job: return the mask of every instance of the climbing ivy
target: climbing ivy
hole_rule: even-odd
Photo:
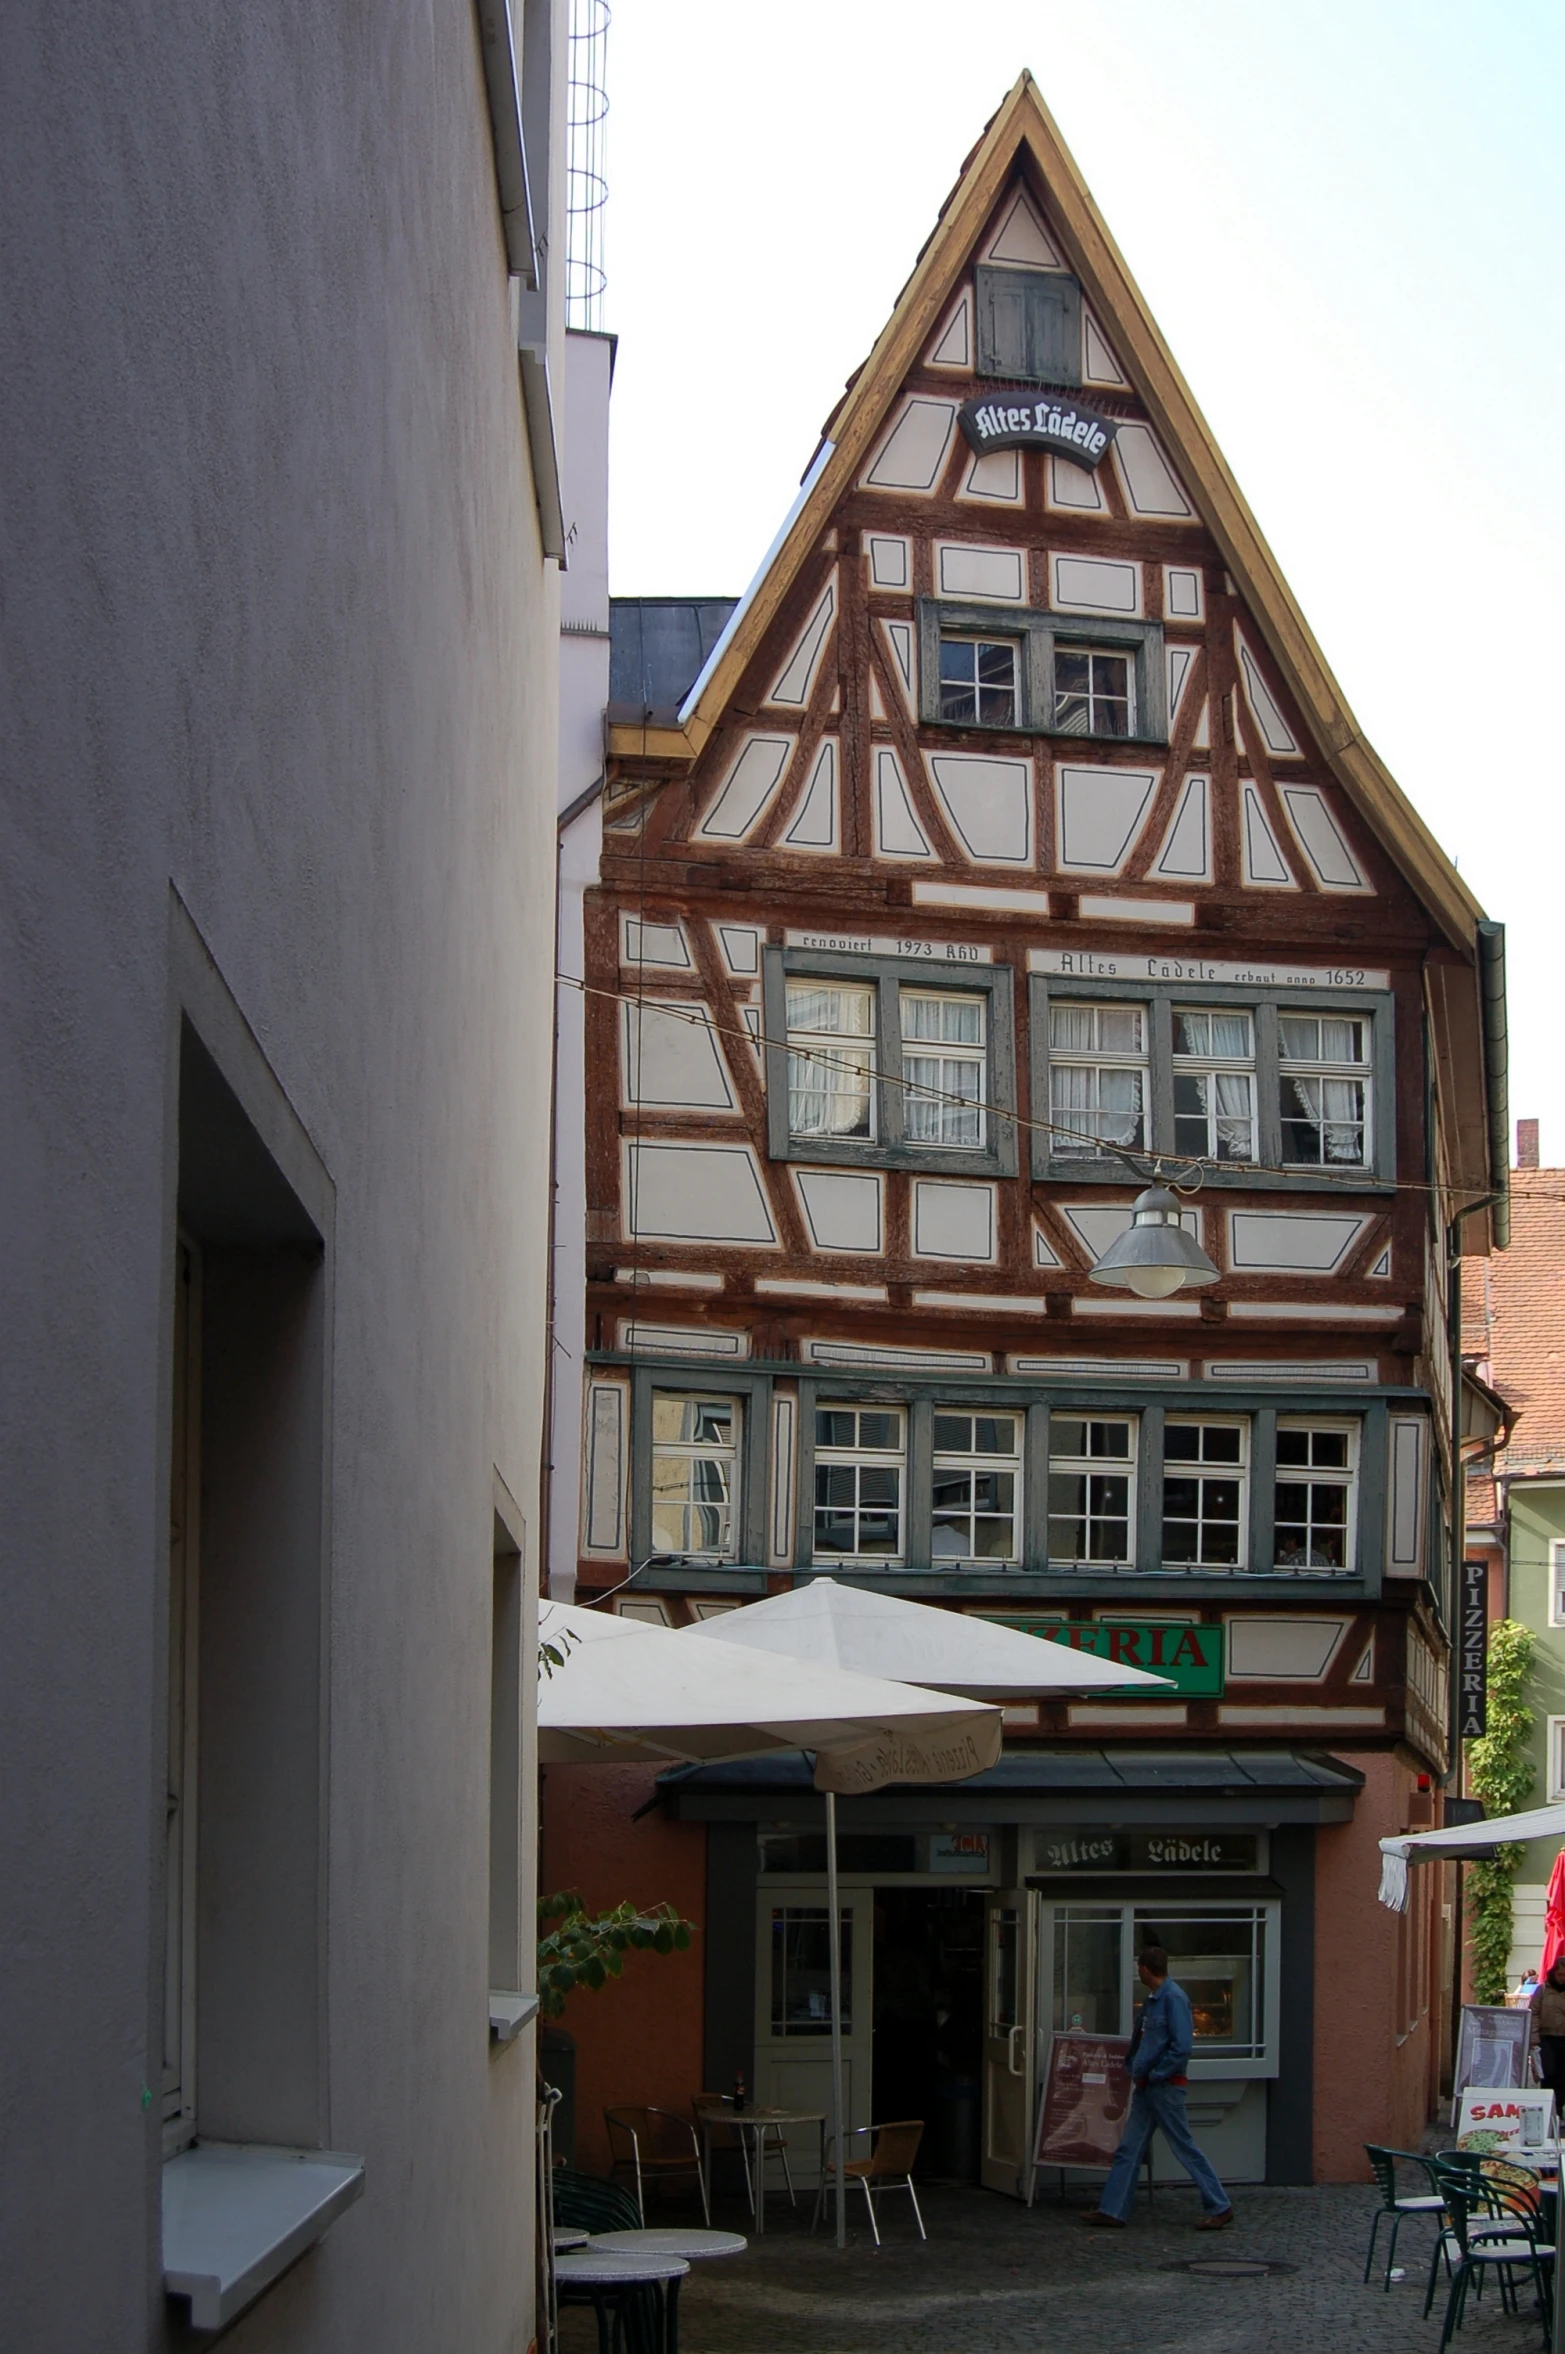
[[[1518,1622],[1506,1619],[1492,1628],[1489,1636],[1486,1733],[1466,1747],[1468,1788],[1483,1801],[1488,1814],[1497,1817],[1520,1811],[1532,1791],[1536,1771],[1527,1750],[1535,1713],[1522,1701],[1534,1645],[1533,1631]],[[1475,2000],[1489,2005],[1503,2002],[1507,1989],[1507,1969],[1512,1939],[1512,1886],[1525,1849],[1513,1843],[1468,1868],[1466,1889]]]

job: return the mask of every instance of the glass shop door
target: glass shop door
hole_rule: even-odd
[[[1033,2120],[1034,2038],[1037,1898],[1026,1888],[995,1892],[989,1899],[986,1947],[981,2180],[984,2186],[1014,2196],[1024,2196]]]

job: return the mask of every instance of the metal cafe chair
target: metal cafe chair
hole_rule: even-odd
[[[1486,2164],[1478,2172],[1437,2157],[1434,2163],[1435,2177],[1442,2191],[1459,2257],[1452,2279],[1438,2352],[1442,2354],[1463,2318],[1469,2285],[1476,2280],[1481,2291],[1486,2274],[1498,2276],[1503,2307],[1509,2314],[1518,2312],[1515,2273],[1530,2272],[1537,2296],[1545,2348],[1551,2344],[1553,2247],[1541,2241],[1541,2206],[1536,2175],[1528,2185],[1516,2179],[1531,2172],[1508,2164],[1498,2176]]]
[[[875,2245],[881,2244],[873,2194],[873,2189],[907,2188],[922,2241],[928,2241],[911,2172],[924,2129],[923,2121],[902,2121],[854,2128],[844,2139],[870,2136],[870,2148],[864,2157],[844,2161],[842,2170],[845,2180],[859,2183],[866,2198]],[[835,2137],[826,2144],[826,2162],[811,2224],[812,2233],[817,2228],[827,2191],[836,2178]]]
[[[1382,2286],[1388,2291],[1400,2225],[1410,2215],[1426,2215],[1441,2219],[1446,2202],[1435,2185],[1431,2164],[1419,2154],[1366,2143],[1365,2148],[1383,2202],[1374,2214],[1363,2276],[1366,2285],[1371,2276],[1379,2228],[1388,2215],[1392,2218]],[[1427,2188],[1416,2195],[1403,2196],[1396,2173],[1399,2164],[1412,2169]]]
[[[644,2190],[647,2183],[693,2174],[700,2190],[705,2223],[710,2227],[710,2208],[699,2140],[690,2123],[676,2113],[650,2104],[605,2109],[603,2114],[610,2144],[612,2170],[630,2167],[634,2180],[634,2194],[642,2228],[646,2225]]]
[[[737,2127],[732,2103],[724,2096],[709,2091],[691,2095],[691,2106],[698,2130],[704,2130],[708,2137],[707,2146],[715,2157],[717,2151],[710,2138],[713,2128],[725,2127],[728,2137],[720,2147],[737,2148],[744,2171],[748,2201],[752,2218],[756,2212],[756,2190],[751,2174],[750,2145],[746,2132]],[[768,2155],[779,2155],[790,2205],[798,2206],[789,2164],[787,2139],[780,2121],[756,2125],[755,2138],[759,2163],[764,2165]]]

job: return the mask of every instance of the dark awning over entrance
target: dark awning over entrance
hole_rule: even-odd
[[[865,1825],[940,1821],[956,1824],[1034,1823],[1192,1826],[1216,1823],[1267,1825],[1332,1823],[1349,1820],[1365,1777],[1353,1767],[1320,1753],[1290,1750],[1100,1748],[1072,1745],[1014,1750],[993,1768],[960,1784],[930,1788],[894,1787],[850,1802],[854,1823]],[[659,1777],[659,1791],[679,1820],[814,1823],[822,1819],[823,1803],[812,1787],[810,1762],[800,1753],[784,1753],[726,1764],[674,1769]]]

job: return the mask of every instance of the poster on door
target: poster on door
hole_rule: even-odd
[[[1034,2154],[1034,2166],[1107,2168],[1118,2145],[1132,2090],[1126,2062],[1130,2039],[1072,2031],[1053,2034]]]

